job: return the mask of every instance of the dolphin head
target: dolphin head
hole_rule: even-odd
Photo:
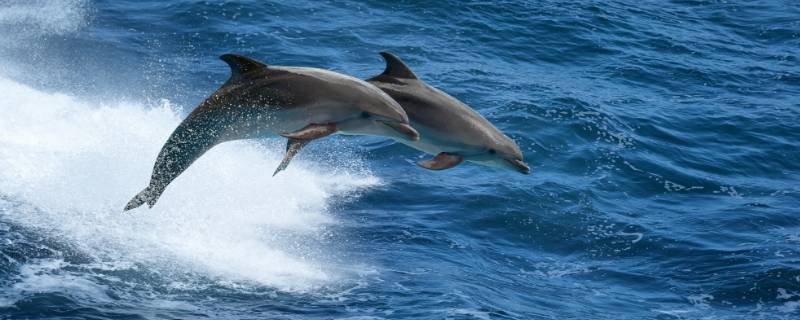
[[[411,126],[407,114],[397,102],[388,95],[376,87],[372,87],[374,93],[381,99],[374,99],[371,101],[357,104],[358,112],[355,116],[337,123],[338,128],[343,134],[374,135],[417,141],[420,137],[418,131]]]
[[[408,122],[391,118],[378,114],[374,114],[367,111],[362,111],[357,117],[351,118],[337,123],[337,127],[340,132],[344,134],[359,135],[373,135],[405,140],[415,141],[419,140],[420,136],[417,130],[412,127]]]
[[[523,160],[523,155],[518,145],[507,136],[503,135],[481,146],[482,151],[470,156],[465,159],[475,162],[490,166],[508,169],[525,174],[530,174],[530,168]]]
[[[384,94],[389,100],[380,108],[376,108],[373,104],[369,108],[365,108],[359,116],[361,121],[371,126],[377,126],[377,131],[384,131],[388,128],[391,132],[386,136],[395,137],[399,137],[410,140],[415,141],[419,140],[420,136],[416,129],[411,126],[409,119],[406,113],[399,104],[390,97]]]

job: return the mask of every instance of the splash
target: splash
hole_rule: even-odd
[[[44,35],[60,35],[75,32],[85,25],[88,8],[86,1],[78,0],[10,0],[0,5],[0,29],[5,30],[1,32],[5,41],[0,40],[0,43],[6,45],[22,38]]]
[[[307,290],[336,279],[335,268],[324,261],[325,254],[312,243],[334,220],[328,213],[332,199],[342,198],[380,182],[367,172],[355,170],[324,170],[300,159],[274,179],[271,175],[281,158],[278,140],[272,147],[242,142],[225,143],[212,149],[170,185],[153,210],[141,208],[124,214],[120,208],[147,183],[153,162],[163,142],[180,121],[180,117],[167,100],[153,106],[137,103],[91,104],[62,93],[46,93],[5,78],[0,78],[0,90],[5,94],[0,106],[4,115],[0,120],[0,196],[15,204],[13,209],[0,210],[0,218],[64,239],[95,260],[145,265],[163,272],[195,273],[225,281],[256,283],[286,290]]]

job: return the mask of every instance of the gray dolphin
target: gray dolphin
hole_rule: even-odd
[[[416,76],[404,62],[390,52],[380,52],[387,64],[383,73],[367,80],[388,94],[401,105],[409,117],[412,126],[420,132],[420,140],[410,140],[395,134],[394,138],[402,143],[429,154],[435,155],[433,159],[417,162],[422,167],[433,170],[441,170],[451,168],[466,160],[490,166],[506,168],[526,174],[530,173],[530,168],[523,160],[523,154],[516,143],[470,107],[453,97],[427,84]]]
[[[373,85],[359,79],[330,71],[313,68],[270,66],[240,55],[226,54],[219,57],[230,66],[232,74],[228,81],[190,113],[174,131],[163,146],[155,162],[149,185],[126,205],[125,210],[136,208],[145,203],[152,207],[169,184],[203,154],[217,144],[233,140],[257,138],[277,134],[289,138],[285,157],[275,172],[276,174],[287,166],[295,154],[308,142],[334,133],[379,135],[395,137],[400,136],[414,141],[419,138],[418,132],[410,126],[407,115],[395,101]]]

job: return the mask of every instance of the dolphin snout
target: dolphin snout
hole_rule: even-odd
[[[419,132],[409,125],[410,124],[397,122],[381,121],[383,123],[398,132],[406,136],[409,140],[414,141],[418,141],[420,138]]]
[[[520,160],[512,159],[506,159],[506,161],[512,165],[518,172],[525,174],[529,174],[530,172],[530,167],[524,162]]]

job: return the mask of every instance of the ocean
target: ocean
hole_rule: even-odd
[[[0,319],[799,319],[800,311],[800,3],[793,1],[242,1],[0,0]],[[285,146],[284,138],[229,142],[213,148],[171,184],[154,208],[121,212],[128,200],[146,185],[158,150],[183,117],[228,79],[229,67],[217,57],[232,51],[272,64],[323,68],[365,79],[380,73],[385,66],[379,51],[391,51],[406,61],[421,79],[467,103],[518,143],[533,171],[529,175],[467,163],[445,171],[427,171],[414,162],[432,157],[381,137],[332,136],[308,145],[284,172],[272,178]]]

